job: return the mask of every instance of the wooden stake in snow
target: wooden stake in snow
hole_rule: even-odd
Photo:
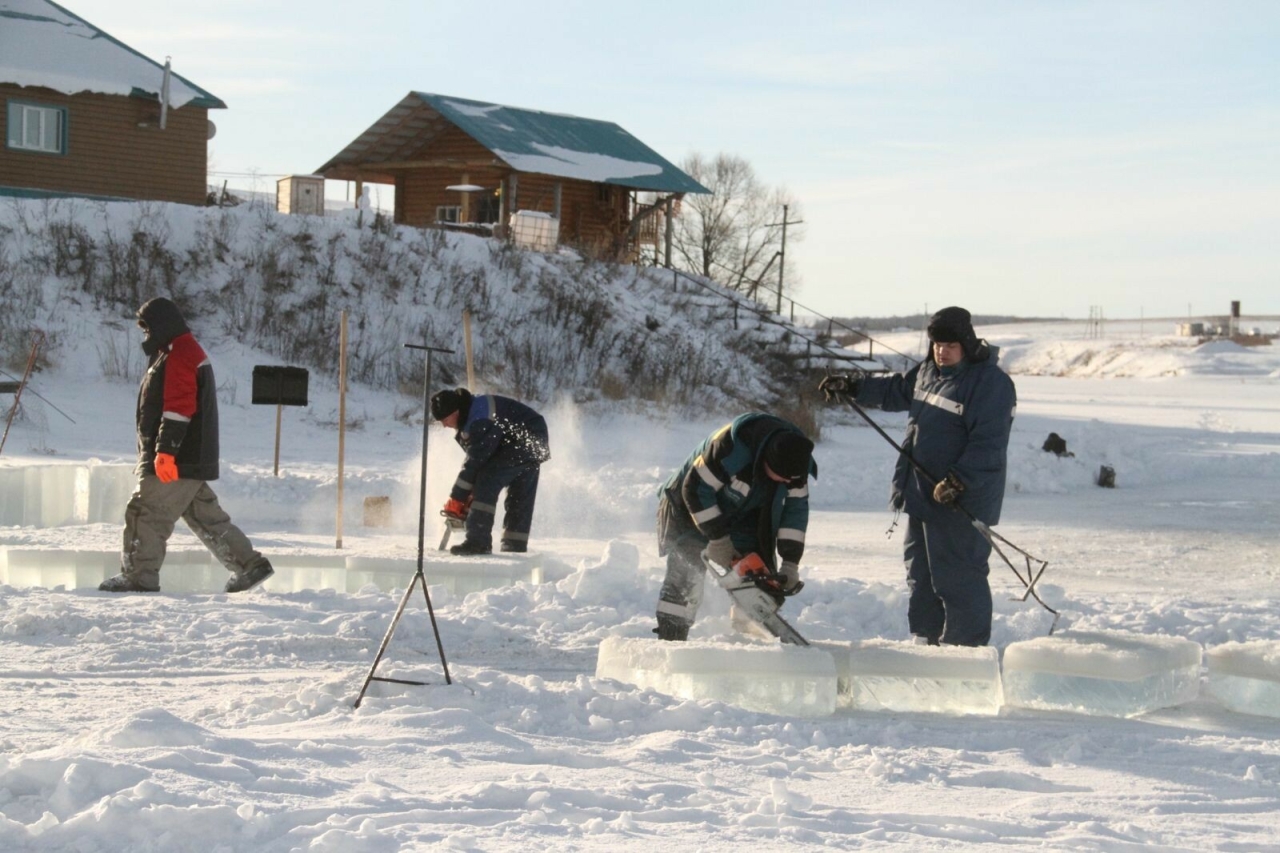
[[[477,390],[475,381],[471,332],[471,318],[469,310],[463,310],[463,322],[465,354],[467,377],[467,389],[473,393]]]
[[[340,329],[339,390],[339,419],[336,530],[335,548],[343,549],[344,468],[345,450],[345,401],[347,386],[348,324],[348,312],[344,309],[341,314]]]

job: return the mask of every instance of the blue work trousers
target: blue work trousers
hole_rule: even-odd
[[[905,539],[904,552],[909,592],[908,617],[910,632],[914,635],[951,645],[982,646],[989,642],[991,633],[992,607],[988,561],[992,546],[963,513],[940,507],[925,520],[910,516]]]
[[[529,540],[540,469],[538,464],[513,466],[491,465],[481,469],[476,478],[472,494],[473,500],[465,523],[466,541],[492,548],[492,532],[495,521],[498,496],[506,488],[502,541],[510,550],[523,550]]]

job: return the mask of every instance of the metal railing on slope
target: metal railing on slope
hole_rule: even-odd
[[[835,319],[824,315],[788,297],[784,297],[791,302],[791,320],[785,319],[749,297],[691,274],[673,268],[673,289],[678,289],[679,281],[684,280],[733,305],[735,310],[735,329],[737,320],[737,311],[743,310],[756,316],[761,323],[775,326],[806,342],[810,350],[806,355],[807,360],[812,358],[811,352],[814,347],[827,355],[830,360],[840,363],[851,363],[861,361],[869,361],[875,363],[878,369],[870,372],[883,371],[887,369],[877,362],[874,353],[874,344],[879,344],[882,348],[913,362],[918,360],[889,346],[860,330],[854,329]],[[793,321],[796,306],[828,322],[828,328],[836,326],[858,335],[869,343],[866,358],[845,348],[834,348],[829,344],[802,333]]]

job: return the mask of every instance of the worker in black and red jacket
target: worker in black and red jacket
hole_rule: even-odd
[[[103,582],[98,589],[110,592],[159,592],[159,573],[173,527],[180,517],[231,574],[224,591],[237,593],[255,587],[274,573],[269,561],[253,548],[245,534],[233,524],[207,482],[219,477],[218,413],[214,375],[209,359],[191,333],[177,305],[162,296],[148,301],[137,312],[137,321],[144,334],[142,346],[150,361],[139,388],[137,410],[138,483],[126,507],[120,574]]]

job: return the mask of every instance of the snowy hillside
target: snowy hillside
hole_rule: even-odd
[[[427,688],[376,684],[358,711],[352,703],[399,600],[398,592],[256,591],[244,596],[177,594],[113,597],[94,591],[0,585],[0,849],[7,851],[254,851],[886,849],[1011,850],[1266,850],[1280,847],[1280,719],[1231,713],[1209,698],[1128,720],[1006,708],[995,718],[851,711],[814,721],[746,711],[720,702],[683,700],[595,676],[596,651],[605,637],[649,637],[662,569],[652,531],[656,487],[702,438],[738,410],[723,397],[706,414],[646,410],[629,402],[550,403],[552,461],[544,468],[531,546],[552,579],[458,596],[435,584],[431,595],[455,685],[443,685],[430,622],[419,599],[405,611],[383,673],[435,682]],[[1125,351],[1127,378],[1080,378],[1078,326],[979,329],[1006,349],[1019,393],[1002,535],[1051,563],[1040,589],[1067,627],[1186,638],[1208,647],[1246,640],[1280,641],[1280,347],[1231,352],[1170,342],[1088,341],[1093,351]],[[783,611],[809,639],[846,641],[907,636],[900,530],[886,539],[892,449],[848,412],[824,411],[801,592]],[[274,412],[248,404],[248,373],[267,347],[218,328],[225,306],[203,317],[222,396],[223,478],[214,484],[225,506],[269,557],[333,549],[337,397],[331,380],[314,376],[310,407],[286,411],[280,478],[273,477]],[[118,349],[98,352],[88,314],[66,307],[59,362],[38,376],[25,418],[14,426],[0,466],[130,460],[137,335],[125,322],[111,332]],[[345,553],[408,556],[415,552],[421,401],[386,391],[375,374],[351,391]],[[1008,600],[1022,589],[1005,566],[992,563],[996,647],[1044,635],[1050,616],[1035,605]],[[0,528],[0,547],[103,550],[119,547],[117,524]],[[462,455],[444,430],[430,430],[427,542]],[[724,597],[709,589],[693,637],[739,644]],[[392,494],[397,520],[387,531],[359,527],[363,496]],[[1061,459],[1039,449],[1049,431],[1063,435],[1075,456]],[[1101,464],[1117,470],[1116,490],[1093,485]],[[486,326],[486,364],[493,365],[499,325]],[[609,291],[612,305],[645,298],[627,287]],[[876,415],[892,437],[902,437],[901,416]],[[182,529],[172,547],[199,547]],[[124,366],[105,377],[100,364],[113,359]]]
[[[168,295],[182,307],[207,343],[238,344],[263,356],[337,375],[339,313],[351,312],[350,375],[354,382],[410,393],[421,381],[422,360],[402,344],[425,341],[456,352],[436,359],[440,380],[459,384],[464,377],[462,312],[472,314],[476,375],[490,388],[540,402],[631,399],[668,406],[799,404],[794,390],[801,372],[822,367],[822,352],[810,348],[789,325],[734,307],[736,297],[709,283],[657,269],[600,263],[567,250],[548,256],[470,235],[392,226],[380,219],[358,228],[355,212],[324,218],[280,215],[260,203],[222,209],[153,204],[8,200],[0,209],[0,292],[7,309],[0,317],[0,359],[12,368],[25,362],[27,330],[38,327],[51,335],[45,358],[56,365],[113,376],[136,375],[130,320],[138,305],[154,295]]]

